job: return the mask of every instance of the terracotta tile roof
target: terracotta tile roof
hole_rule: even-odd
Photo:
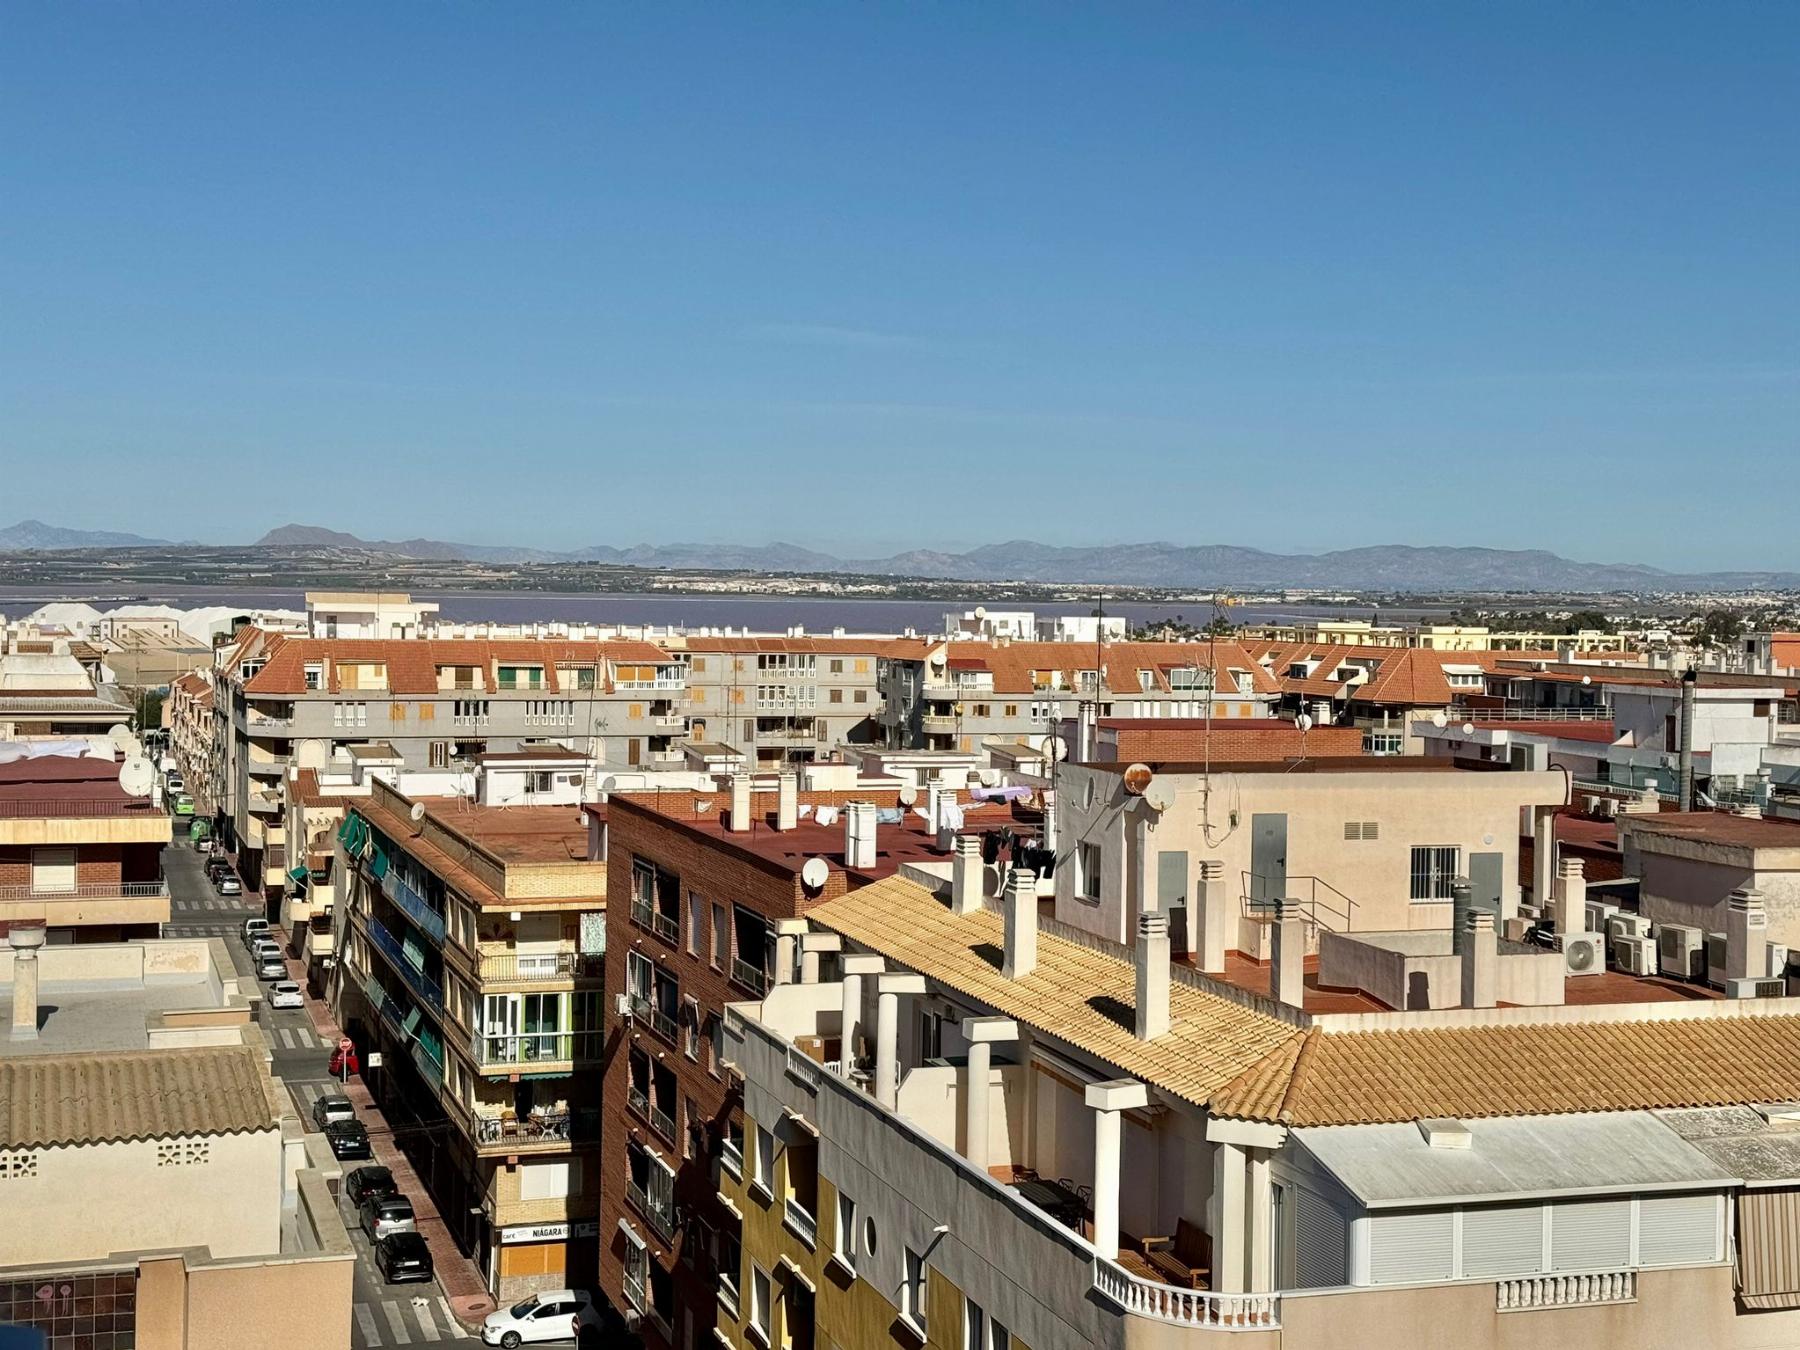
[[[1171,1033],[1152,1042],[1138,1041],[1132,1028],[1135,975],[1132,963],[1102,951],[1040,931],[1035,972],[1020,980],[1005,980],[1000,973],[1004,938],[1001,916],[988,910],[959,918],[920,885],[894,876],[812,908],[808,918],[903,966],[952,987],[1037,1030],[1062,1039],[1130,1075],[1192,1103],[1204,1105],[1214,1092],[1302,1038],[1299,1026],[1176,980],[1171,987]]]
[[[1473,725],[1480,729],[1501,730],[1512,733],[1612,745],[1617,735],[1612,721],[1532,721],[1484,720],[1478,716],[1473,719]]]
[[[730,637],[690,637],[680,640],[680,649],[693,653],[802,653],[871,655],[921,659],[933,644],[926,640],[877,636],[869,637],[788,637],[768,636]]]
[[[1099,656],[1107,671],[1107,690],[1122,697],[1140,693],[1138,671],[1153,672],[1152,693],[1199,695],[1199,691],[1173,690],[1168,679],[1170,670],[1217,668],[1221,694],[1236,693],[1228,675],[1235,670],[1251,675],[1256,692],[1269,695],[1279,692],[1278,681],[1236,642],[1123,642],[1103,644]],[[1034,691],[1033,672],[1060,671],[1066,689],[1073,690],[1076,672],[1096,669],[1096,647],[1090,643],[953,641],[944,645],[947,666],[959,669],[984,669],[993,673],[994,693],[1027,695]]]
[[[1464,1118],[1719,1106],[1800,1099],[1800,1014],[1707,1016],[1608,1022],[1501,1023],[1470,1027],[1333,1032],[1313,1027],[1298,1052],[1286,1044],[1211,1098],[1212,1109],[1223,1115],[1279,1120],[1297,1126],[1391,1123],[1431,1117]],[[1290,1075],[1285,1091],[1276,1091],[1285,1072]]]
[[[1476,666],[1489,673],[1500,670],[1506,661],[1555,660],[1555,653],[1483,650],[1463,651],[1320,643],[1284,643],[1263,641],[1244,644],[1251,655],[1271,669],[1284,692],[1314,696],[1342,696],[1354,702],[1407,706],[1435,706],[1450,703],[1459,693],[1476,692],[1451,688],[1444,667],[1453,665]],[[1368,680],[1347,686],[1339,672],[1346,665],[1370,667]],[[1293,664],[1317,660],[1318,665],[1308,677],[1289,676],[1284,672]]]
[[[386,689],[366,691],[372,694],[419,695],[439,693],[438,670],[439,666],[471,666],[485,671],[485,691],[493,693],[499,664],[541,664],[544,668],[543,693],[562,693],[557,664],[590,665],[597,663],[657,665],[673,663],[667,652],[651,643],[631,640],[582,641],[535,639],[341,639],[277,638],[266,651],[267,665],[243,686],[247,694],[273,696],[305,693],[305,665],[323,661],[328,668],[327,690],[339,694],[339,664],[376,663],[386,667]]]
[[[277,1128],[277,1116],[265,1090],[265,1077],[256,1052],[248,1046],[0,1058],[0,1146],[14,1148],[247,1132]]]

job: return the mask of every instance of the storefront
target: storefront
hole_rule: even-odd
[[[591,1286],[598,1273],[597,1220],[507,1226],[498,1230],[499,1244],[491,1259],[490,1286],[503,1300],[522,1296],[537,1290],[569,1287],[582,1288]]]

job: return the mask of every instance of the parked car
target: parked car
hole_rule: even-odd
[[[188,795],[183,793],[175,796],[173,806],[174,814],[182,816],[193,816],[195,809],[193,799]]]
[[[484,1344],[514,1350],[522,1343],[576,1339],[580,1327],[598,1328],[601,1324],[601,1315],[587,1293],[563,1289],[536,1293],[513,1305],[490,1314],[483,1322],[481,1337]]]
[[[247,946],[253,946],[256,939],[267,935],[270,929],[270,923],[264,918],[251,917],[244,921],[242,931],[243,940]]]
[[[215,888],[221,896],[236,896],[242,894],[243,888],[239,879],[233,874],[228,872],[220,875],[215,879]]]
[[[336,1122],[327,1126],[324,1132],[334,1157],[340,1161],[370,1159],[372,1155],[366,1128],[358,1120]]]
[[[339,1121],[354,1121],[356,1117],[354,1107],[347,1097],[339,1095],[327,1095],[314,1100],[312,1111],[312,1116],[315,1126],[322,1130]],[[385,1173],[385,1169],[359,1169],[359,1171],[381,1171]],[[358,1203],[362,1197],[357,1196],[352,1199]],[[352,1179],[357,1173],[351,1173]]]
[[[272,938],[262,937],[253,942],[250,946],[250,953],[253,961],[259,963],[266,960],[283,960],[283,954],[280,947]]]
[[[405,1196],[394,1195],[382,1197],[369,1197],[359,1205],[359,1223],[372,1241],[378,1241],[392,1233],[417,1231],[412,1203]]]
[[[173,794],[182,793],[185,789],[185,781],[182,775],[171,771],[166,781],[166,789]]]
[[[257,960],[256,972],[259,979],[270,982],[285,982],[289,973],[286,961],[278,957],[262,957]]]
[[[287,1008],[300,1009],[304,1007],[304,996],[299,983],[289,980],[281,980],[273,984],[269,992],[268,1001],[270,1007],[277,1009]]]
[[[360,1061],[355,1047],[351,1046],[347,1052],[340,1047],[333,1049],[328,1065],[328,1073],[335,1077],[340,1077],[345,1073],[360,1074]]]
[[[366,1200],[372,1198],[384,1198],[398,1194],[398,1189],[390,1170],[383,1166],[371,1165],[354,1169],[346,1176],[344,1184],[345,1194],[352,1204],[359,1206]]]
[[[375,1259],[377,1267],[386,1282],[430,1281],[434,1274],[430,1252],[424,1240],[417,1232],[403,1231],[390,1234],[375,1243]]]

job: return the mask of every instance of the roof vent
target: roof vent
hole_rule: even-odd
[[[1462,1121],[1452,1118],[1428,1118],[1417,1120],[1418,1129],[1429,1147],[1436,1149],[1471,1149],[1473,1144],[1472,1133]]]

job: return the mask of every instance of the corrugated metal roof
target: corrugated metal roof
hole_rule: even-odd
[[[277,1128],[277,1117],[264,1088],[265,1076],[256,1052],[249,1046],[22,1057],[0,1060],[0,1147],[25,1147],[248,1132]]]

